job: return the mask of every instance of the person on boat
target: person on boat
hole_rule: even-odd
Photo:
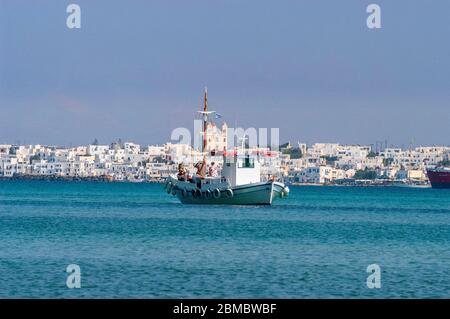
[[[184,163],[180,163],[178,166],[178,172],[177,177],[179,181],[187,181],[188,177],[188,175],[186,169],[183,164]]]
[[[194,183],[200,184],[201,179],[204,179],[206,174],[206,162],[204,159],[203,161],[196,163],[194,166],[197,170],[195,175],[193,176],[192,177],[191,182]]]
[[[205,178],[206,174],[206,161],[204,160],[202,161],[197,163],[194,167],[197,169],[196,176],[197,177],[201,179]]]
[[[215,162],[211,162],[211,164],[208,171],[208,175],[211,177],[216,177],[218,176],[218,172],[217,165],[215,165]]]

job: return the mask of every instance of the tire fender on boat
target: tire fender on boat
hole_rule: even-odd
[[[212,196],[213,195],[211,191],[209,189],[205,191],[205,197],[208,199],[210,199]]]
[[[221,193],[219,189],[217,188],[216,189],[215,188],[213,192],[213,196],[216,200],[217,199],[221,197]]]
[[[182,189],[181,192],[182,197],[186,197],[187,195],[187,190],[186,189]]]
[[[231,198],[235,195],[234,194],[232,189],[228,189],[227,188],[226,193],[229,198]]]
[[[200,198],[202,194],[200,190],[201,189],[196,188],[193,192],[194,199],[195,198]]]

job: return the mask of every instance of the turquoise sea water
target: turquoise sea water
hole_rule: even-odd
[[[427,297],[450,298],[450,190],[393,188],[291,187],[291,196],[269,207],[184,206],[164,192],[161,185],[152,184],[76,182],[0,181],[0,297],[64,298],[107,297],[138,298],[205,298],[210,297],[227,298],[298,298],[389,297],[406,298]],[[81,289],[68,289],[66,285],[66,266],[74,263],[81,267]],[[381,267],[381,289],[367,289],[367,265],[374,263]]]

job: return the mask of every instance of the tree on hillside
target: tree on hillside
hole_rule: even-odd
[[[371,170],[367,168],[363,169],[365,170],[357,170],[354,176],[354,179],[361,180],[373,180],[377,178],[377,174],[375,170]]]

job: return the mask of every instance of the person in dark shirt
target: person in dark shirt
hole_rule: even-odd
[[[178,166],[178,172],[177,177],[179,181],[186,181],[188,176],[187,177],[187,172],[185,167],[184,167],[183,163],[180,163]]]

